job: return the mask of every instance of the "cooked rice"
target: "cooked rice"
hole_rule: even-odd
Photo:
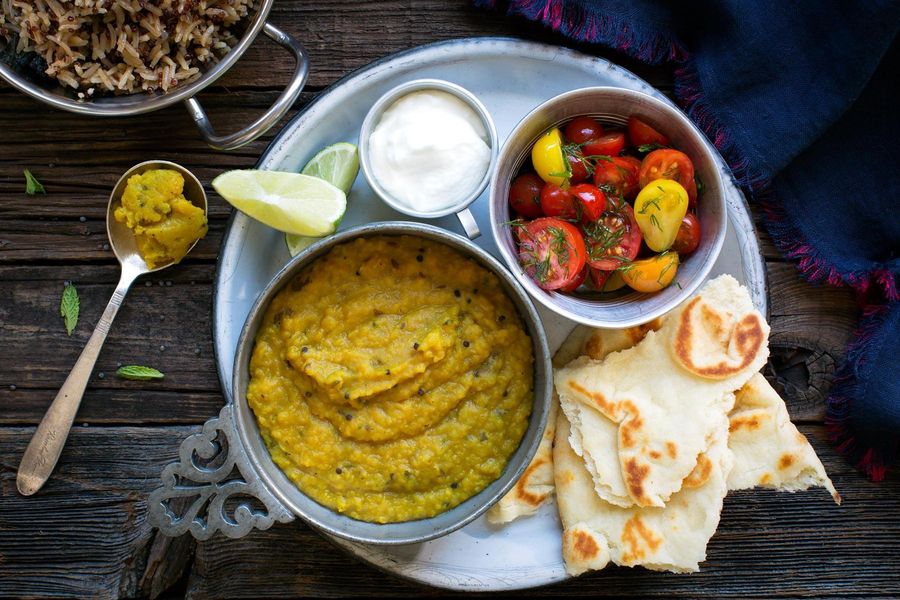
[[[0,0],[0,36],[17,41],[17,53],[35,52],[47,63],[45,74],[74,89],[80,98],[98,93],[125,94],[141,91],[163,93],[194,80],[220,60],[237,42],[242,32],[241,20],[254,10],[256,0]]]

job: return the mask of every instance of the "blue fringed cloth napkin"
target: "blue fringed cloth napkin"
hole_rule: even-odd
[[[724,156],[741,186],[764,208],[766,225],[776,244],[810,282],[850,286],[858,292],[864,314],[828,398],[827,422],[834,442],[876,481],[897,457],[900,428],[900,170],[900,43],[894,43],[900,24],[900,2],[886,0],[793,2],[778,0],[699,0],[689,3],[652,0],[476,0],[476,4],[541,22],[573,39],[609,46],[646,63],[675,65],[676,98]]]

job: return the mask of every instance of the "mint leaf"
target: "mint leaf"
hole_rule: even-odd
[[[80,310],[80,301],[75,286],[67,281],[60,302],[60,315],[63,317],[66,330],[70,337],[77,324]]]
[[[46,193],[44,188],[42,184],[38,181],[28,169],[24,169],[24,175],[26,179],[26,194],[30,195],[34,195],[38,193]]]
[[[143,381],[156,380],[164,378],[164,374],[156,369],[149,367],[134,365],[126,365],[117,369],[116,374],[121,378],[130,380]]]

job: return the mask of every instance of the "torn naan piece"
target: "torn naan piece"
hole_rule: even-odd
[[[554,389],[546,428],[535,456],[513,488],[485,513],[487,520],[493,524],[502,524],[510,522],[519,517],[532,515],[554,492],[552,447],[555,434],[559,401]],[[552,359],[553,368],[558,368],[567,364],[580,355],[588,337],[592,331],[589,327],[578,325],[559,348]]]
[[[748,292],[732,276],[724,275],[708,282],[697,294],[670,313],[658,331],[649,331],[639,345],[608,355],[601,363],[584,357],[557,371],[555,381],[562,408],[571,425],[570,443],[576,454],[582,457],[600,498],[618,506],[663,506],[697,465],[697,457],[706,450],[717,425],[733,407],[733,391],[741,387],[764,363],[768,355],[767,340],[769,327],[762,315],[754,308]]]
[[[728,478],[728,490],[737,490],[761,487],[793,492],[814,487],[825,487],[837,504],[841,504],[841,498],[826,473],[823,465],[805,436],[791,422],[785,403],[764,377],[757,372],[736,394],[735,406],[729,415],[729,446],[735,455],[735,466]]]
[[[761,487],[791,492],[805,490],[811,487],[825,487],[836,503],[840,504],[841,497],[834,487],[815,451],[803,434],[791,423],[785,402],[758,371],[736,394],[735,405],[729,414],[730,428],[728,444],[734,455],[735,465],[728,478],[728,487],[730,491]],[[660,321],[648,325],[621,330],[593,329],[583,347],[583,352],[595,360],[603,360],[609,353],[625,349],[639,342],[649,330],[659,329]]]
[[[558,505],[563,527],[563,556],[567,572],[573,575],[604,568],[609,562],[624,566],[640,566],[657,571],[692,572],[699,570],[699,563],[705,560],[708,541],[716,531],[727,489],[726,479],[732,466],[732,454],[727,445],[727,420],[723,414],[713,428],[707,450],[699,456],[695,468],[690,474],[681,490],[673,495],[665,507],[620,507],[609,504],[597,497],[591,475],[585,468],[583,460],[574,452],[569,443],[569,423],[563,413],[558,418],[554,458]]]

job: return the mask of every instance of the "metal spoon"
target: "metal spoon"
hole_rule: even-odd
[[[78,360],[39,425],[24,454],[18,470],[17,479],[17,490],[24,495],[32,495],[40,489],[48,479],[56,465],[66,441],[97,358],[114,319],[130,287],[139,276],[164,269],[174,262],[150,269],[138,252],[133,232],[114,218],[114,210],[122,196],[129,177],[153,169],[171,169],[180,172],[185,179],[184,196],[207,213],[207,197],[198,179],[184,167],[168,161],[147,161],[132,167],[120,179],[114,188],[109,200],[106,219],[107,231],[111,246],[122,267],[120,280],[108,304]]]

